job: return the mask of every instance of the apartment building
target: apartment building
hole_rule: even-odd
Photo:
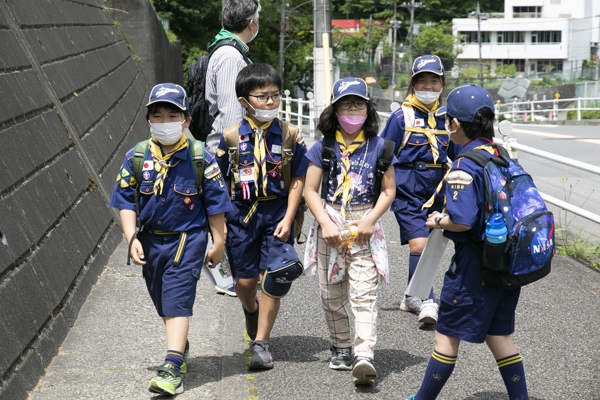
[[[479,28],[482,43],[481,50],[481,58],[483,66],[489,66],[489,71],[493,74],[499,64],[514,64],[518,72],[525,76],[534,77],[550,72],[555,75],[561,74],[564,79],[576,79],[581,72],[584,61],[592,59],[598,51],[600,16],[600,0],[504,0],[504,14],[486,14],[484,9],[480,14],[486,15],[480,20]],[[478,17],[473,13],[469,18],[453,19],[453,34],[459,37],[461,53],[458,57],[460,69],[479,68]]]

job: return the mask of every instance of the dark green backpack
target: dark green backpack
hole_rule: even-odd
[[[196,184],[198,196],[202,196],[202,189],[204,174],[204,143],[193,139],[188,139],[189,143],[190,157],[191,155],[193,161],[196,179]],[[142,167],[148,147],[149,140],[145,140],[136,144],[132,162],[135,180],[138,187],[141,182]]]

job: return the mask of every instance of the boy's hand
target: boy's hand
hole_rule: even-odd
[[[131,251],[130,255],[132,260],[134,264],[139,265],[145,265],[146,263],[143,248],[139,240],[135,237],[134,236],[133,241],[133,242],[131,246]]]
[[[286,243],[290,235],[291,225],[286,223],[282,220],[277,226],[274,232],[274,236],[279,240]]]
[[[204,261],[205,266],[206,265],[210,268],[215,268],[217,264],[219,264],[221,261],[223,257],[224,253],[224,247],[221,243],[221,245],[213,245],[209,251]]]

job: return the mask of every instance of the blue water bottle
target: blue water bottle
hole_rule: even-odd
[[[491,244],[501,244],[507,242],[507,236],[508,232],[506,224],[503,215],[500,213],[493,213],[489,218],[486,224],[486,228],[485,233],[487,242]]]
[[[505,272],[509,265],[508,259],[505,253],[508,232],[505,220],[501,213],[495,213],[491,215],[486,223],[485,236],[485,240],[483,248],[483,267],[492,271]]]

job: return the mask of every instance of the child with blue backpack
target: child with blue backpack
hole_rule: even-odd
[[[141,266],[148,291],[158,314],[165,324],[167,352],[163,363],[149,385],[149,391],[167,395],[179,394],[184,392],[181,374],[187,372],[189,318],[192,314],[197,285],[203,263],[218,264],[224,253],[224,214],[232,208],[221,172],[214,159],[201,143],[188,140],[183,132],[190,122],[187,95],[181,86],[171,83],[161,83],[152,88],[145,117],[149,121],[151,138],[138,144],[127,152],[115,183],[109,205],[118,209],[125,238],[129,245],[129,255],[135,264]],[[205,258],[209,229],[214,243]],[[142,228],[136,233],[136,218]]]
[[[520,288],[497,287],[483,283],[480,258],[481,250],[472,239],[473,235],[479,243],[484,239],[486,216],[484,173],[483,168],[464,155],[471,151],[479,152],[489,158],[498,156],[498,151],[492,147],[494,134],[494,103],[490,94],[484,89],[475,85],[465,85],[455,89],[448,95],[445,113],[446,129],[451,141],[464,146],[445,178],[446,212],[432,211],[425,224],[429,228],[444,230],[444,235],[455,242],[455,252],[450,266],[445,276],[440,298],[439,316],[436,328],[434,349],[418,392],[404,400],[431,400],[436,398],[453,372],[461,340],[474,343],[485,342],[493,354],[511,400],[529,399],[522,358],[511,338],[515,325],[515,313],[520,293]]]

